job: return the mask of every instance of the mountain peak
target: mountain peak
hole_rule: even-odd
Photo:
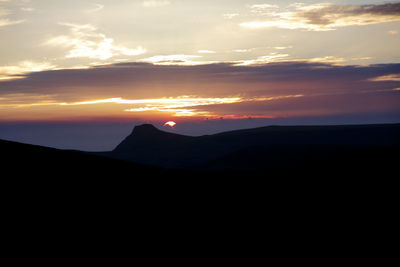
[[[132,133],[145,132],[149,132],[160,131],[160,130],[156,128],[156,127],[151,124],[144,124],[136,126],[135,126]]]
[[[161,147],[167,146],[171,146],[172,150],[173,146],[192,138],[192,137],[167,132],[160,130],[151,124],[144,124],[142,125],[135,126],[131,134],[124,139],[114,150],[114,152],[121,152],[146,150],[150,150]]]

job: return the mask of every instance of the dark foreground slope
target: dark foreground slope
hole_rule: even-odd
[[[388,124],[386,125],[359,125],[337,126],[274,126],[228,132],[209,136],[191,137],[163,132],[150,125],[137,126],[133,131],[114,151],[102,154],[109,157],[161,167],[187,169],[199,171],[228,171],[232,172],[243,171],[257,172],[276,169],[285,170],[293,169],[316,170],[333,170],[382,168],[387,169],[393,167],[400,147],[400,124]]]
[[[268,127],[223,133],[215,135],[198,137],[190,137],[165,133],[149,125],[138,127],[112,152],[104,153],[100,156],[82,152],[60,150],[0,140],[0,187],[4,193],[17,196],[25,201],[27,196],[35,199],[43,195],[43,202],[49,203],[54,199],[61,199],[66,203],[83,199],[95,202],[103,198],[102,206],[108,206],[107,202],[130,203],[134,201],[137,205],[145,207],[149,203],[160,205],[164,200],[173,198],[179,205],[183,205],[188,198],[201,204],[209,198],[221,198],[225,199],[244,198],[257,202],[268,197],[283,195],[298,196],[304,197],[307,192],[312,194],[314,202],[330,193],[331,201],[337,201],[335,194],[340,191],[351,197],[357,196],[362,192],[366,194],[393,196],[388,190],[398,188],[393,186],[397,181],[400,125],[335,126],[331,127]],[[179,166],[181,169],[166,169],[161,167]],[[17,201],[11,197],[10,202]],[[149,166],[141,163],[154,164]]]
[[[158,175],[163,172],[160,168],[146,166],[139,164],[106,158],[77,151],[70,151],[19,143],[10,141],[0,140],[0,159],[2,179],[28,178],[37,179],[45,177],[51,177],[58,180],[67,179],[73,180],[79,178],[85,177],[85,179],[95,179],[100,180],[106,177],[113,177],[123,174],[128,178],[142,178],[145,176]]]
[[[43,250],[43,246],[38,240],[51,245],[46,250],[57,256],[61,247],[73,245],[87,252],[88,243],[95,248],[109,244],[118,244],[130,237],[143,247],[143,253],[150,256],[155,241],[163,245],[170,246],[170,240],[181,240],[187,244],[188,237],[196,242],[225,239],[230,243],[233,239],[254,242],[254,238],[246,236],[272,236],[278,245],[292,239],[297,243],[306,240],[320,244],[322,239],[336,245],[350,238],[352,254],[355,239],[369,247],[372,239],[371,229],[378,229],[377,236],[389,236],[393,231],[389,226],[395,216],[397,192],[396,180],[384,175],[387,169],[382,169],[377,176],[371,175],[368,165],[360,175],[347,176],[352,173],[342,168],[343,173],[323,169],[316,171],[316,167],[300,172],[296,169],[264,170],[257,173],[239,172],[177,172],[70,151],[65,151],[0,140],[0,186],[2,201],[3,226],[6,243],[18,257],[21,253],[21,245],[36,256],[35,248]],[[210,137],[190,138],[153,132],[159,144],[138,142],[129,138],[123,144],[146,150],[147,146],[158,149],[158,153],[179,143],[182,148],[200,150],[199,146],[208,144],[204,151],[225,151],[230,143],[250,134],[258,135],[261,130],[226,133]],[[243,160],[254,158],[257,154],[250,146],[246,152],[238,151],[210,163],[224,169],[226,163],[231,171],[233,163],[243,167]],[[268,150],[270,154],[281,153],[287,159],[287,153],[279,152],[282,147],[277,147],[275,151]],[[162,146],[165,136],[171,143]],[[340,167],[334,160],[329,166]],[[129,153],[130,149],[119,147],[125,153]],[[378,218],[382,225],[376,223],[372,218]],[[154,153],[146,159],[158,157]],[[161,179],[175,177],[185,179]],[[367,149],[367,156],[373,152]],[[287,147],[289,151],[294,151],[292,147]]]

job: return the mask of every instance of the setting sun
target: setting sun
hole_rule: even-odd
[[[164,126],[168,126],[172,128],[177,124],[173,121],[169,121],[165,123]]]

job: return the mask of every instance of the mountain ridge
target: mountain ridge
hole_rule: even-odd
[[[220,134],[192,137],[162,131],[150,125],[144,127],[138,126],[120,144],[120,149],[107,152],[87,152],[63,150],[0,140],[0,153],[2,166],[12,172],[42,173],[46,171],[49,176],[59,173],[67,174],[73,177],[78,174],[113,177],[117,175],[142,178],[154,175],[169,176],[174,175],[191,176],[206,172],[210,174],[220,173],[222,175],[234,176],[251,173],[263,177],[278,174],[303,171],[301,173],[318,175],[326,175],[330,172],[343,173],[381,173],[396,170],[396,160],[400,151],[400,124],[373,125],[315,126],[272,126],[226,132]]]
[[[311,164],[312,161],[319,158],[328,158],[335,153],[338,160],[347,153],[356,154],[377,148],[391,150],[400,148],[400,124],[341,125],[327,126],[269,126],[250,129],[238,130],[209,135],[194,137],[165,132],[158,129],[149,124],[136,126],[131,134],[112,151],[103,153],[106,156],[165,168],[180,169],[201,169],[213,162],[221,162],[222,158],[229,159],[231,155],[237,155],[231,165],[224,163],[225,168],[229,170],[242,169],[240,165],[240,151],[244,151],[249,155],[253,150],[255,161],[260,161],[260,166],[254,166],[251,168],[274,167],[285,167],[285,158],[290,160],[286,166],[297,166],[301,163]],[[270,153],[274,153],[282,159],[278,162],[271,157]],[[300,155],[297,163],[295,157],[288,157],[292,154]],[[302,160],[303,155],[308,160]],[[265,158],[266,164],[261,163]],[[276,165],[268,163],[274,161]]]
[[[124,153],[133,152],[138,149],[147,149],[156,148],[157,146],[170,144],[177,145],[184,141],[192,139],[193,137],[171,133],[159,130],[154,126],[150,124],[142,124],[144,125],[135,126],[131,134],[126,137],[112,152],[119,153]]]

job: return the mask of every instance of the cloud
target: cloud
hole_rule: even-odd
[[[164,0],[147,0],[142,2],[142,6],[149,8],[159,7],[163,7],[171,4],[170,1]]]
[[[237,13],[227,13],[222,15],[224,19],[229,19],[227,20],[232,19],[236,17],[240,15]]]
[[[299,61],[317,62],[328,63],[334,64],[346,62],[346,60],[345,58],[341,58],[333,56],[326,56],[324,57],[320,57],[308,59],[302,60]]]
[[[265,28],[274,27],[286,29],[301,29],[313,31],[327,31],[334,30],[341,27],[360,25],[365,25],[383,23],[387,22],[400,21],[400,3],[392,3],[376,5],[335,5],[327,3],[310,5],[302,4],[293,4],[290,6],[292,10],[288,11],[280,11],[274,10],[262,13],[269,18],[254,21],[244,22],[240,24],[242,27],[251,28]]]
[[[196,55],[174,54],[176,55],[159,55],[146,58],[139,60],[141,62],[151,63],[157,65],[183,65],[181,66],[190,65],[203,65],[208,63],[204,61],[196,61],[192,59],[197,59],[202,58],[202,56]]]
[[[197,112],[207,111],[211,113],[218,114],[223,118],[232,114],[245,114],[250,118],[258,118],[262,116],[273,118],[284,118],[288,119],[302,117],[315,118],[327,116],[362,116],[372,118],[381,114],[391,114],[391,116],[397,116],[400,114],[399,101],[399,96],[393,97],[395,95],[389,92],[388,94],[383,93],[357,94],[353,94],[311,95],[307,95],[300,97],[288,97],[269,101],[245,102],[247,101],[231,104],[211,105],[197,108]]]
[[[254,50],[254,48],[249,48],[251,49],[237,49],[233,50],[233,52],[240,53],[246,53],[250,52]]]
[[[280,50],[284,50],[293,48],[293,46],[277,46],[272,48],[275,48],[273,49]]]
[[[186,96],[179,96],[174,98],[142,99],[124,99],[120,97],[114,98],[90,100],[73,102],[58,102],[51,99],[51,96],[47,95],[34,96],[30,95],[27,96],[15,94],[5,98],[0,98],[0,108],[24,108],[46,106],[74,106],[97,105],[111,104],[116,105],[122,105],[126,106],[120,109],[126,112],[150,112],[148,111],[165,112],[179,117],[202,116],[212,116],[212,114],[205,112],[196,112],[194,108],[200,106],[215,105],[245,101],[256,101],[254,100],[245,100],[238,97],[232,98],[202,98]]]
[[[207,118],[219,117],[220,115],[201,110],[201,107],[239,103],[252,103],[256,105],[260,102],[274,101],[283,99],[303,97],[305,95],[291,95],[255,98],[230,97],[208,98],[204,97],[188,96],[183,96],[164,98],[130,99],[126,99],[119,97],[113,98],[89,100],[72,102],[58,102],[49,95],[36,95],[12,94],[0,99],[0,109],[9,108],[19,109],[23,108],[40,107],[59,106],[70,107],[74,106],[103,105],[124,105],[120,109],[126,112],[142,113],[145,112],[157,112],[166,113],[176,117],[209,117]],[[238,118],[236,115],[230,115],[233,117]]]
[[[236,62],[236,65],[240,66],[255,65],[263,65],[267,63],[276,62],[277,62],[281,61],[289,56],[289,54],[270,53],[269,55],[257,57],[256,59],[245,60],[241,60]]]
[[[344,66],[320,62],[277,62],[253,65],[239,65],[234,62],[203,65],[186,65],[138,63],[121,63],[76,70],[51,70],[24,74],[21,79],[0,81],[0,108],[4,118],[31,118],[37,115],[40,120],[45,116],[53,118],[71,116],[110,116],[128,118],[130,114],[137,117],[146,118],[157,116],[183,116],[216,118],[220,117],[236,119],[249,117],[256,118],[289,118],[313,116],[331,116],[351,114],[391,114],[400,114],[400,98],[399,91],[395,89],[400,87],[399,77],[392,74],[400,72],[400,64],[387,64],[364,66]]]
[[[6,17],[12,13],[7,9],[1,8],[0,9],[0,27],[2,27],[19,24],[25,22],[25,20],[14,20],[9,18]]]
[[[203,54],[214,54],[217,52],[210,50],[199,50],[196,52]]]
[[[105,5],[101,4],[93,4],[93,8],[87,10],[86,12],[89,13],[95,13],[103,9],[104,9]]]
[[[253,4],[255,5],[251,5],[250,8],[252,13],[261,14],[270,14],[268,13],[272,11],[270,10],[274,10],[279,8],[279,6],[278,5],[264,4]]]
[[[133,63],[121,63],[83,69],[57,70],[50,70],[24,74],[21,79],[5,81],[0,81],[0,98],[5,95],[18,93],[22,94],[57,95],[59,102],[81,101],[82,96],[91,99],[105,99],[119,97],[130,99],[173,97],[185,95],[195,95],[203,97],[230,97],[253,98],[280,96],[286,95],[351,94],[356,95],[400,87],[399,82],[392,75],[390,82],[387,75],[400,72],[400,64],[389,64],[365,66],[344,66],[318,62],[276,62],[254,65],[239,65],[235,62],[231,63],[200,65]],[[159,63],[164,60],[171,61],[172,57],[154,58],[155,62]],[[370,81],[377,77],[387,77],[376,80]]]
[[[12,79],[23,78],[24,76],[23,75],[27,73],[37,72],[47,70],[55,69],[57,67],[51,63],[45,62],[23,61],[16,65],[12,65],[0,66],[0,80],[7,80]]]
[[[369,81],[380,82],[391,81],[395,81],[400,82],[400,74],[387,74],[389,75],[385,75],[376,77],[369,79]]]
[[[135,48],[128,48],[124,46],[115,44],[114,40],[97,31],[97,28],[89,24],[81,25],[66,23],[61,23],[59,24],[70,28],[69,35],[62,35],[51,38],[45,42],[45,45],[68,48],[69,50],[65,58],[89,58],[102,60],[106,60],[116,56],[124,55],[127,56],[137,56],[145,53],[146,51],[143,47],[139,46]]]
[[[31,12],[35,11],[35,8],[29,7],[21,7],[20,9],[23,11],[27,12]]]
[[[133,108],[125,109],[126,112],[141,112],[154,111],[172,113],[176,116],[179,117],[204,116],[213,116],[208,112],[199,112],[194,109],[195,107],[212,105],[216,105],[228,103],[233,103],[242,101],[243,100],[237,97],[233,98],[200,98],[184,96],[176,98],[171,98],[155,100],[148,100],[143,101],[144,106]]]
[[[3,27],[13,25],[19,24],[25,22],[25,20],[18,20],[2,19],[0,17],[0,27]]]
[[[209,118],[218,117],[220,115],[205,111],[200,111],[199,107],[215,106],[216,105],[240,103],[253,103],[271,101],[282,99],[302,97],[304,95],[289,95],[285,96],[280,96],[257,98],[225,97],[217,98],[204,98],[185,96],[180,96],[173,98],[147,99],[137,99],[133,100],[118,98],[105,99],[68,103],[55,103],[53,104],[64,106],[87,105],[91,105],[108,103],[128,105],[136,105],[136,107],[124,109],[125,112],[150,112],[148,111],[164,112],[172,114],[177,117],[205,116]],[[39,103],[33,105],[49,105],[49,103]]]

